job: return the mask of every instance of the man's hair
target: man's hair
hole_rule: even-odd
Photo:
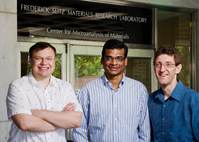
[[[37,52],[46,48],[49,48],[50,46],[51,50],[52,48],[56,56],[56,51],[55,47],[54,47],[50,44],[46,42],[37,42],[37,43],[30,47],[29,51],[29,55],[32,59],[33,53],[33,52]]]
[[[181,56],[180,52],[174,47],[170,45],[164,45],[162,46],[156,51],[154,60],[154,64],[155,64],[156,58],[161,55],[164,54],[166,54],[170,56],[174,56],[175,65],[177,66],[177,65],[181,64],[182,57]]]
[[[111,39],[109,40],[104,44],[102,52],[102,57],[106,56],[105,55],[105,49],[120,49],[124,48],[125,52],[124,55],[126,59],[128,52],[128,47],[122,42],[116,39]]]

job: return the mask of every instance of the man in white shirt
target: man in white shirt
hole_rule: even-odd
[[[66,142],[65,133],[65,129],[68,129],[78,127],[81,125],[82,117],[82,110],[77,100],[74,92],[72,87],[69,83],[56,78],[52,76],[52,74],[55,68],[55,60],[56,50],[53,46],[48,43],[44,42],[38,42],[30,48],[29,53],[29,60],[32,70],[28,75],[14,81],[10,85],[8,91],[6,103],[7,103],[7,107],[8,119],[13,122],[11,128],[9,137],[8,142]]]

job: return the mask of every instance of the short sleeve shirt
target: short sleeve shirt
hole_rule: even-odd
[[[75,103],[76,107],[75,111],[82,111],[81,107],[78,102],[76,98],[76,96],[72,87],[69,83],[51,76],[51,79],[49,84],[45,90],[35,79],[30,71],[29,75],[23,77],[12,82],[9,87],[7,97],[6,104],[7,102],[7,112],[9,121],[12,121],[11,117],[16,114],[17,114],[23,113],[31,115],[31,109],[47,110],[54,111],[62,111],[65,106],[70,102]],[[66,142],[65,133],[65,129],[56,129],[58,130],[43,133],[39,133],[33,132],[23,131],[17,127],[14,123],[12,123],[8,142],[56,142],[54,141],[61,142]]]

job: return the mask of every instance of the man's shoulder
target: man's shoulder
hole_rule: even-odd
[[[103,82],[102,79],[102,77],[100,77],[98,78],[93,80],[89,82],[82,86],[84,87],[81,88],[90,87],[94,87],[98,86],[98,88],[100,84],[98,83]]]
[[[143,84],[139,81],[128,77],[125,77],[125,80],[128,82],[139,83]]]
[[[186,86],[184,86],[184,92],[185,96],[190,98],[191,100],[198,101],[199,103],[199,93],[196,91]],[[189,100],[189,99],[188,98],[188,100]]]
[[[53,76],[52,77],[59,86],[61,85],[65,85],[70,86],[72,85],[68,82],[61,79],[57,78]]]
[[[186,86],[183,86],[184,90],[185,93],[194,94],[199,94],[198,92]]]
[[[9,84],[12,85],[17,85],[18,84],[23,86],[23,85],[27,84],[28,80],[28,76],[26,76],[28,75],[24,76],[18,79],[14,80]]]
[[[157,92],[161,89],[159,89],[155,91],[149,95],[149,100],[151,100],[155,99],[155,98],[157,94]]]
[[[141,82],[137,80],[127,77],[125,77],[125,81],[127,85],[132,86],[138,85],[140,88],[141,86],[145,87],[145,85]]]

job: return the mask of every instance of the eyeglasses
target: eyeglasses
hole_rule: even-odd
[[[43,61],[44,60],[49,62],[54,60],[54,58],[50,57],[43,58],[41,57],[32,57],[37,61]]]
[[[122,62],[125,58],[121,56],[114,58],[113,57],[109,56],[104,56],[106,57],[102,57],[107,61],[113,61],[113,59],[114,59],[118,62]]]
[[[169,63],[161,64],[163,63],[156,63],[154,64],[155,68],[159,69],[162,65],[164,65],[164,67],[168,69],[174,66],[176,64]]]

